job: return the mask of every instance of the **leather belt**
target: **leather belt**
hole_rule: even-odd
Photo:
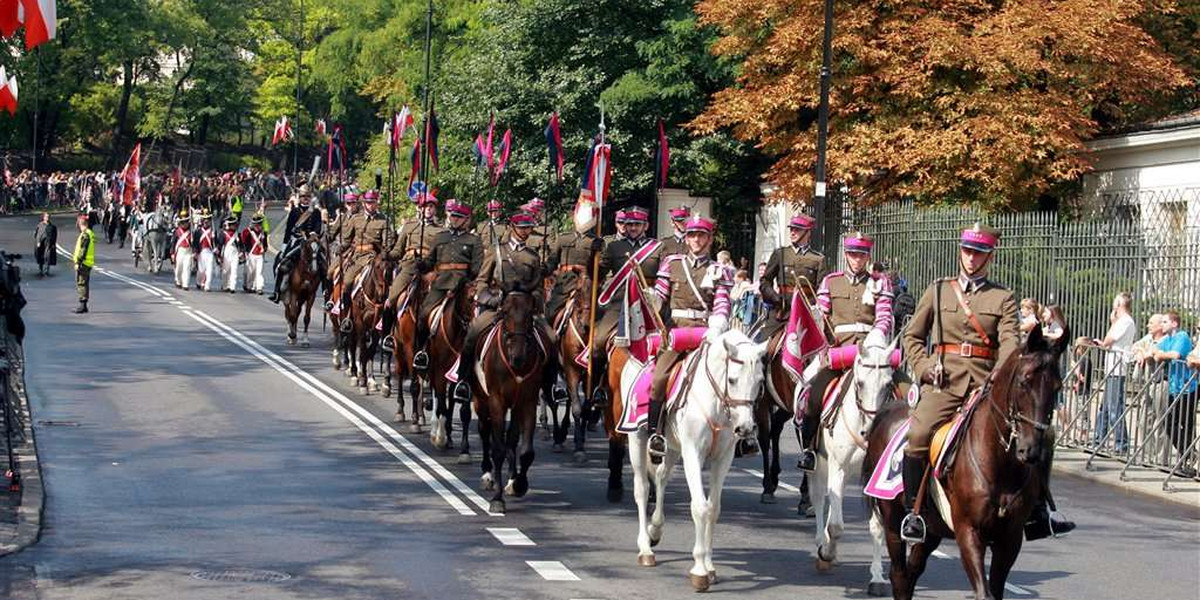
[[[360,244],[355,247],[357,252],[371,252],[375,250],[375,244]]]
[[[789,286],[785,285],[779,287],[779,293],[781,296],[785,296],[793,294],[795,290],[794,286]]]
[[[445,263],[436,265],[435,271],[439,272],[450,271],[461,271],[468,270],[470,265],[467,263]]]
[[[410,249],[405,252],[404,257],[405,260],[415,258],[417,255],[417,249]],[[427,256],[430,252],[430,248],[423,246],[419,249],[422,256]]]
[[[586,272],[586,267],[581,265],[561,265],[557,270],[557,272],[562,273],[569,272],[582,273]]]
[[[868,333],[873,329],[873,325],[871,325],[860,323],[852,323],[848,324],[842,324],[834,327],[834,334],[851,333]]]
[[[935,347],[935,352],[942,354],[953,354],[968,358],[976,358],[991,359],[995,357],[996,351],[989,347],[969,344],[964,342],[960,344],[944,344]]]
[[[710,312],[705,310],[677,309],[671,309],[671,317],[678,319],[705,319],[710,316]]]

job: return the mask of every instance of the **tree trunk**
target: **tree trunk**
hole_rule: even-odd
[[[134,82],[134,65],[132,59],[127,59],[123,64],[122,95],[118,106],[113,134],[112,151],[109,158],[108,165],[109,170],[113,169],[119,160],[123,141],[126,131],[128,110]]]
[[[202,146],[206,144],[207,140],[207,135],[210,122],[210,117],[206,114],[202,116],[200,126],[197,135],[197,143]]]

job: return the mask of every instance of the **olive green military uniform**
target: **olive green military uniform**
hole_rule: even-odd
[[[391,231],[384,216],[378,212],[371,216],[364,212],[353,222],[352,233],[353,251],[346,267],[343,280],[346,284],[347,291],[352,287],[353,283],[358,276],[370,263],[376,254],[388,248],[392,240]]]
[[[664,258],[679,254],[686,255],[689,251],[684,240],[684,236],[682,232],[675,232],[669,235],[658,239],[662,244],[661,256]]]
[[[422,270],[433,269],[436,274],[430,290],[422,303],[418,325],[418,335],[422,336],[430,314],[452,291],[458,289],[480,273],[484,255],[481,241],[476,235],[465,230],[456,230],[451,228],[440,231],[432,240],[432,249],[422,260]]]
[[[508,225],[499,221],[493,221],[489,219],[479,222],[475,228],[474,232],[481,240],[483,244],[485,253],[493,251],[497,243],[507,243],[508,237]]]
[[[912,414],[912,422],[908,435],[907,456],[923,457],[928,453],[931,436],[937,427],[948,420],[965,401],[972,390],[983,385],[996,365],[1001,364],[1018,348],[1018,306],[1010,290],[985,279],[968,282],[963,289],[964,299],[989,340],[983,340],[956,298],[953,285],[962,285],[966,278],[941,279],[931,285],[923,294],[903,336],[904,353],[916,378],[922,380],[920,399]],[[944,363],[940,386],[925,382],[926,374],[934,372],[939,356]],[[927,341],[935,348],[933,355],[926,351]]]
[[[854,274],[847,271],[838,271],[825,279],[823,287],[828,289],[829,309],[827,317],[830,325],[833,329],[834,343],[837,347],[861,343],[876,324],[877,304],[867,304],[862,301],[867,286],[872,280],[871,273]],[[890,328],[882,330],[885,335],[890,334]],[[890,286],[886,293],[890,296]]]
[[[646,245],[655,241],[644,236],[635,241],[627,237],[616,237],[606,245],[601,255],[599,273],[602,280],[610,278],[624,266],[636,252]],[[607,340],[614,334],[620,315],[620,305],[622,294],[617,294],[607,306],[598,306],[597,310],[603,311],[602,316],[598,319],[597,328],[595,332],[591,354],[593,358],[603,360]],[[640,263],[640,269],[648,284],[652,285],[657,274],[660,261],[663,257],[661,247]],[[599,286],[602,291],[605,287],[607,280]]]
[[[407,289],[418,274],[418,257],[427,256],[431,253],[438,235],[447,229],[437,225],[435,219],[426,220],[422,228],[421,218],[406,220],[400,227],[395,242],[389,252],[389,259],[399,262],[400,270],[399,275],[395,278],[389,290],[388,302],[394,306],[402,293]]]
[[[571,231],[557,236],[548,255],[546,265],[547,275],[554,277],[554,282],[547,304],[546,317],[553,321],[566,303],[568,297],[582,275],[590,275],[592,265],[593,247],[596,243],[597,237],[591,232],[581,234]]]
[[[327,228],[326,241],[330,248],[330,256],[333,257],[328,268],[328,278],[332,281],[336,279],[341,269],[341,261],[339,257],[348,252],[353,244],[355,223],[361,213],[357,211],[351,212],[342,211],[334,222]]]
[[[769,258],[759,286],[763,300],[774,307],[769,314],[764,326],[765,339],[770,340],[786,326],[790,317],[791,297],[798,282],[802,277],[810,288],[806,293],[813,293],[826,273],[825,256],[807,246],[786,245],[775,250]],[[777,284],[780,291],[774,290]],[[810,303],[816,298],[809,298]]]
[[[462,355],[468,357],[476,357],[478,339],[498,318],[503,295],[516,291],[532,294],[535,302],[534,326],[541,331],[548,349],[556,344],[556,338],[545,321],[541,290],[546,271],[543,263],[534,249],[524,244],[514,244],[510,242],[500,245],[498,251],[487,254],[475,281],[475,294],[481,311],[472,321],[467,332]],[[462,360],[460,364],[459,376],[461,381],[469,381],[473,373],[473,360]],[[493,295],[494,289],[500,289],[501,296]]]

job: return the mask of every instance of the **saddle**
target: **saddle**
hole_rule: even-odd
[[[632,358],[627,362],[621,377],[621,386],[622,396],[625,400],[621,417],[616,429],[619,433],[633,434],[648,418],[651,400],[651,391],[656,362],[652,357],[647,363],[641,364]],[[668,375],[666,412],[674,412],[685,407],[687,394],[695,375],[695,366],[701,353],[691,352],[686,358],[675,365]]]

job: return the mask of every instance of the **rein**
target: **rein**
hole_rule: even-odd
[[[732,352],[726,351],[724,384],[718,384],[710,367],[708,357],[712,342],[705,341],[702,347],[700,360],[703,364],[706,377],[713,390],[719,393],[720,404],[723,414],[723,420],[728,424],[730,411],[737,406],[753,406],[757,403],[755,398],[734,398],[728,391],[730,365],[742,365],[746,362],[734,357]],[[704,416],[712,434],[708,454],[710,458],[716,446],[717,435],[727,426],[714,421],[713,417],[705,412]],[[741,342],[737,346],[743,345],[752,342]]]
[[[533,329],[533,324],[532,315],[530,318],[530,331],[520,332],[509,331],[506,326],[505,313],[507,312],[503,310],[498,311],[499,317],[498,327],[500,328],[501,338],[498,345],[499,355],[506,369],[514,378],[518,384],[522,383],[526,379],[538,368],[543,366],[535,363],[525,374],[518,374],[513,367],[504,349],[506,340],[515,337],[524,337],[528,343],[531,339],[538,348],[537,352],[541,353],[540,344],[537,344],[537,336]],[[512,294],[525,293],[523,292],[508,292]]]

